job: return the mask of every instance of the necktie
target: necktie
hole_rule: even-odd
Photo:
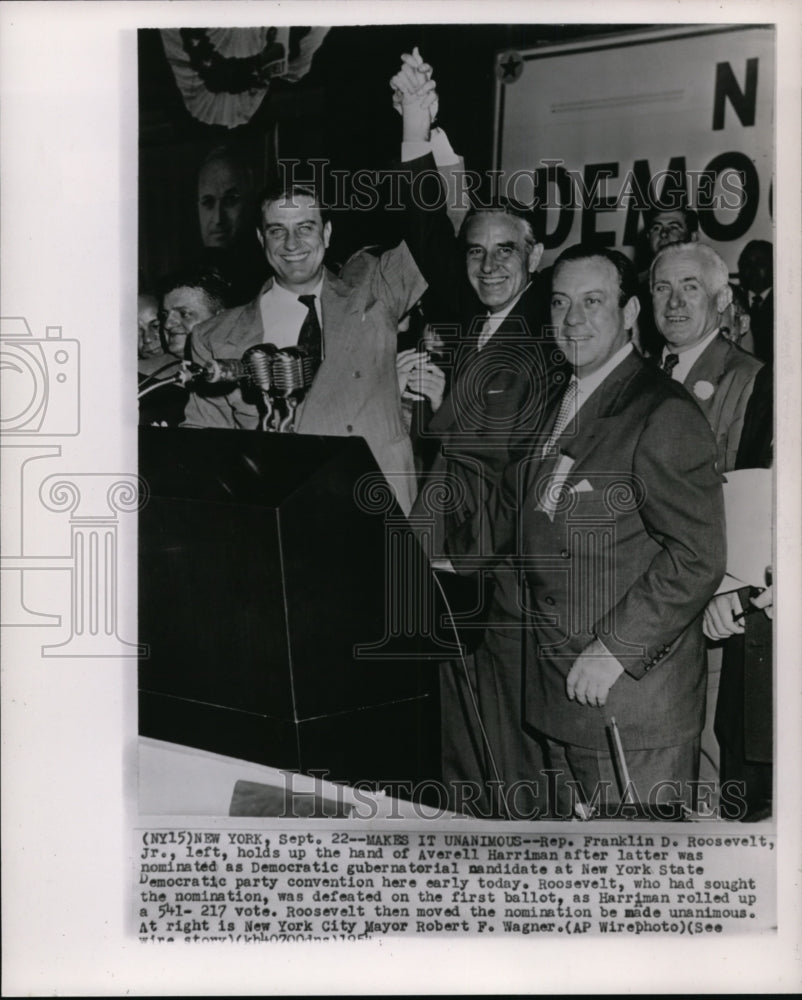
[[[480,350],[490,341],[493,331],[491,324],[490,316],[488,315],[485,319],[481,332],[480,332],[477,344],[477,350]]]
[[[567,386],[562,398],[555,422],[550,436],[543,448],[542,457],[546,457],[551,451],[559,438],[575,414],[575,407],[578,390],[578,382],[577,378],[572,378]]]
[[[298,346],[307,351],[309,355],[315,359],[315,366],[319,365],[322,358],[322,334],[315,307],[315,295],[302,295],[297,298],[308,310],[307,315],[304,319],[299,333]]]
[[[662,371],[666,373],[669,377],[673,377],[672,373],[679,360],[679,355],[672,353],[668,353],[663,360],[662,365]]]
[[[750,308],[750,320],[754,323],[758,314],[763,301],[763,298],[761,294],[754,294]]]

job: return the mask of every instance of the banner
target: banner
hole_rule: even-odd
[[[544,265],[551,263],[563,248],[580,241],[594,241],[636,255],[645,210],[652,204],[674,209],[684,203],[700,212],[699,239],[715,247],[733,269],[744,243],[755,238],[772,240],[774,30],[771,26],[709,27],[667,29],[498,55],[494,165],[505,193],[535,207],[539,237],[545,244]]]

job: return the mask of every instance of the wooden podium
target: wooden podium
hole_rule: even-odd
[[[409,615],[410,594],[430,596],[431,569],[362,439],[239,431],[142,428],[138,467],[150,493],[139,518],[139,640],[150,650],[139,666],[139,726],[141,734],[283,769],[322,773],[336,781],[415,782],[438,776],[439,740],[436,664],[454,653],[453,637],[431,633],[432,608]]]

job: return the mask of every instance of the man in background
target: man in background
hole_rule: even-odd
[[[140,380],[140,423],[150,425],[177,426],[181,423],[189,396],[188,390],[172,381],[188,354],[188,341],[194,329],[200,324],[218,314],[229,305],[229,286],[216,270],[199,268],[169,276],[162,283],[159,316],[161,327],[160,355],[148,364],[147,372],[143,371],[140,362],[140,374],[148,376]]]
[[[761,363],[723,336],[719,331],[720,317],[731,301],[727,265],[710,246],[692,242],[672,244],[658,252],[651,269],[651,285],[655,323],[665,342],[660,361],[663,370],[686,387],[707,418],[718,444],[718,468],[721,473],[734,468],[746,407]]]
[[[686,206],[668,208],[655,207],[646,215],[644,235],[648,248],[647,264],[650,265],[658,253],[667,246],[678,243],[696,242],[698,238],[699,216],[694,210]],[[658,356],[663,346],[663,340],[655,324],[652,305],[649,272],[648,266],[639,276],[639,289],[640,311],[637,323],[637,344],[644,355],[651,357]]]
[[[659,252],[652,265],[651,280],[655,322],[665,341],[660,366],[673,379],[684,385],[706,417],[716,439],[718,452],[717,467],[722,474],[734,469],[747,407],[761,363],[725,337],[720,330],[721,317],[731,300],[728,269],[721,257],[707,245],[692,242],[669,245]],[[721,671],[721,650],[714,647],[709,650],[707,690],[707,718],[702,737],[705,779],[719,776],[719,747],[714,732],[714,715]],[[708,761],[713,773],[707,773]]]
[[[239,151],[230,146],[219,146],[209,152],[200,166],[197,184],[197,199],[199,228],[204,249],[201,260],[204,264],[216,267],[225,277],[231,288],[230,296],[232,304],[240,304],[252,298],[267,276],[265,261],[255,238],[257,223],[256,186],[253,168]]]
[[[774,316],[773,301],[773,248],[770,242],[762,240],[751,240],[746,246],[738,259],[739,284],[749,296],[749,306],[750,324],[755,347],[755,355],[762,361],[768,363],[773,361]]]

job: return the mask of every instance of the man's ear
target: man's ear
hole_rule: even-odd
[[[527,262],[527,269],[530,274],[536,271],[542,257],[544,250],[544,245],[541,243],[535,243],[528,255]]]
[[[260,245],[263,250],[265,247],[265,243],[263,234],[260,226],[256,226],[256,232],[257,238]]]
[[[328,248],[330,242],[332,230],[332,225],[330,221],[327,221],[323,227],[323,242],[324,248]]]
[[[624,313],[625,329],[631,330],[634,326],[640,311],[640,302],[637,296],[632,296],[624,307]]]
[[[732,289],[728,283],[718,291],[716,298],[716,309],[719,314],[723,313],[725,309],[729,306],[732,301]]]

